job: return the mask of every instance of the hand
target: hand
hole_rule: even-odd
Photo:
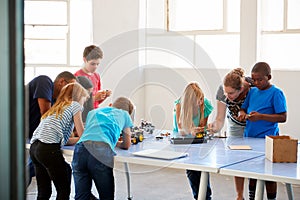
[[[250,112],[247,116],[246,114],[246,119],[250,120],[251,121],[256,121],[260,120],[260,118],[261,114],[255,111],[252,112]]]
[[[247,115],[245,111],[244,110],[240,110],[239,113],[238,118],[237,116],[237,120],[242,121],[246,121],[247,117]]]
[[[191,134],[194,136],[196,136],[197,133],[201,133],[204,132],[205,128],[203,127],[193,127],[191,131]]]
[[[112,92],[111,90],[106,90],[106,98],[110,96],[111,96]]]
[[[181,136],[185,136],[189,134],[188,132],[183,129],[179,129],[178,131]]]
[[[103,101],[106,97],[106,91],[104,90],[99,90],[95,95],[95,101]]]
[[[207,130],[211,132],[212,133],[217,133],[219,131],[214,121],[213,123],[209,123],[207,126]]]

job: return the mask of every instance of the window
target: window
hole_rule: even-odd
[[[203,0],[170,0],[169,7],[169,30],[174,31],[182,31],[205,30],[219,30],[223,29],[223,0],[209,0],[211,1]]]
[[[300,9],[300,1],[296,0],[263,0],[261,8],[261,39],[259,55],[259,59],[268,62],[273,68],[278,69],[299,69],[300,65],[299,55],[300,47],[300,12],[298,12]],[[289,52],[288,54],[285,52]]]
[[[203,49],[213,61],[216,67],[221,68],[230,68],[233,66],[239,66],[239,47],[240,39],[239,41],[240,17],[240,0],[209,0],[211,1],[203,0],[167,0],[167,31],[175,31],[188,36],[191,35],[195,38],[195,43]]]
[[[52,78],[58,74],[52,72],[60,72],[64,70],[75,72],[76,68],[82,65],[82,53],[85,46],[91,44],[92,40],[92,0],[69,0],[41,1],[34,1],[24,0],[24,27],[25,65],[25,83],[29,82],[34,77],[41,74],[47,74]]]

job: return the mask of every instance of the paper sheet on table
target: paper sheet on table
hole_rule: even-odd
[[[251,150],[252,149],[251,146],[247,145],[229,145],[229,147],[228,145],[229,149],[234,150]]]

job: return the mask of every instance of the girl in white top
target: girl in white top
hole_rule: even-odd
[[[66,144],[73,130],[75,125],[78,135],[81,136],[84,129],[82,118],[82,111],[84,102],[90,97],[88,93],[79,83],[70,83],[63,87],[54,105],[42,116],[40,124],[34,132],[31,141],[30,154],[35,168],[38,191],[38,195],[37,199],[50,199],[52,191],[51,186],[51,180],[54,184],[57,192],[57,199],[69,199],[71,182],[71,168],[64,158],[61,151],[61,146]]]

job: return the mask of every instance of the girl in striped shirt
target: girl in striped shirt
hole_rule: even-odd
[[[63,87],[54,105],[42,116],[40,124],[34,132],[31,141],[30,153],[35,169],[38,191],[38,195],[37,199],[50,199],[52,191],[51,184],[52,180],[57,190],[57,199],[69,199],[71,182],[71,167],[65,160],[61,151],[61,146],[66,144],[73,130],[75,125],[78,135],[81,136],[84,129],[82,118],[82,111],[84,102],[89,98],[89,94],[79,83],[70,83]]]

